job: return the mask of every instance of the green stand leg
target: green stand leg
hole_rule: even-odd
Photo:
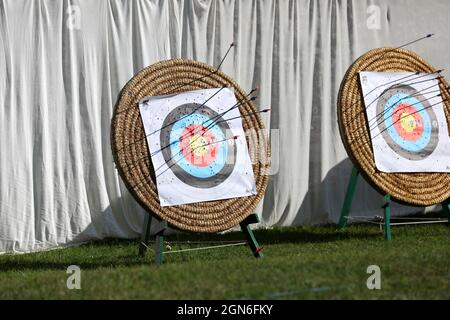
[[[340,229],[345,228],[348,222],[348,217],[351,207],[354,194],[356,187],[359,172],[355,166],[353,166],[350,179],[348,185],[346,194],[343,206],[341,212],[340,219],[338,224],[338,228]]]
[[[448,220],[448,224],[450,227],[450,198],[448,199],[442,203],[443,210],[446,215],[447,215]]]
[[[147,213],[144,218],[144,224],[143,231],[141,237],[141,241],[139,247],[139,257],[144,257],[148,248],[148,245],[150,237],[150,231],[152,222],[154,219],[157,223],[156,230],[155,253],[156,254],[155,261],[156,265],[160,266],[163,262],[164,238],[164,231],[168,228],[167,221],[163,220],[159,220],[158,218],[154,217],[149,213]]]
[[[141,237],[141,241],[139,247],[139,254],[138,252],[139,257],[144,257],[146,253],[148,246],[150,236],[150,232],[151,222],[152,218],[150,213],[146,212],[145,214],[143,231]]]
[[[391,202],[390,198],[390,194],[386,194],[385,196],[384,215],[384,236],[387,241],[391,240],[390,221],[390,202]]]
[[[158,222],[155,233],[156,233],[155,250],[155,264],[158,266],[162,265],[164,258],[163,260],[164,242],[164,232],[168,227],[167,221],[165,220],[160,220],[156,218],[154,219],[158,221]]]
[[[250,224],[258,223],[259,222],[259,218],[256,214],[252,214],[245,219],[240,224],[241,229],[245,236],[253,254],[256,258],[261,258],[263,257],[262,248],[258,243],[251,228],[250,229]]]

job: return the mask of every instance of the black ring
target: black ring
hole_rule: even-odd
[[[382,136],[390,148],[396,153],[405,158],[413,161],[422,160],[432,154],[438,144],[438,134],[439,128],[436,115],[432,109],[428,100],[421,93],[411,86],[407,85],[395,85],[385,90],[379,99],[377,105],[376,110],[378,126]],[[427,112],[430,118],[431,126],[430,140],[424,148],[416,152],[404,148],[395,142],[389,134],[385,123],[384,116],[379,116],[384,114],[387,101],[394,95],[400,92],[406,93],[410,97],[416,98],[424,106],[423,110]]]
[[[232,138],[230,128],[228,124],[218,113],[207,106],[195,103],[189,103],[178,106],[171,111],[163,121],[162,128],[160,135],[160,142],[163,149],[162,153],[165,161],[177,178],[186,184],[194,187],[203,188],[212,188],[222,183],[230,176],[234,169],[236,158],[236,152],[237,152],[235,143],[228,144],[227,158],[224,166],[218,173],[213,176],[205,178],[194,177],[183,169],[177,164],[177,155],[173,155],[170,147],[163,148],[170,145],[170,133],[177,120],[187,115],[197,114],[204,115],[215,122],[214,126],[219,126],[223,133],[226,139]],[[210,125],[209,121],[206,125]]]

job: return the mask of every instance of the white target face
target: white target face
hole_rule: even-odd
[[[256,187],[251,162],[248,151],[240,113],[234,93],[228,88],[222,89],[218,88],[186,92],[181,94],[144,98],[139,106],[155,174],[160,202],[161,206],[167,206],[247,196],[256,194]]]
[[[404,72],[398,73],[370,72],[361,72],[360,77],[369,129],[374,153],[375,163],[379,170],[385,172],[450,172],[450,140],[439,87],[436,79],[436,74],[422,74]]]

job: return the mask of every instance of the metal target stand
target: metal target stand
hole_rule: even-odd
[[[160,266],[164,263],[164,254],[180,253],[188,251],[194,251],[203,250],[248,244],[255,258],[261,258],[264,256],[262,250],[263,248],[258,243],[250,225],[260,222],[259,217],[255,214],[251,214],[240,223],[240,227],[247,241],[245,242],[223,245],[219,245],[189,249],[169,251],[164,251],[164,240],[167,235],[165,233],[169,226],[167,220],[162,220],[151,214],[145,214],[143,230],[141,236],[141,240],[139,246],[139,251],[138,256],[142,258],[146,255],[151,236],[150,231],[152,223],[156,224],[155,233],[155,265]]]
[[[400,225],[422,224],[429,223],[442,223],[447,222],[450,226],[450,198],[442,203],[442,208],[449,219],[437,219],[425,221],[407,222],[391,223],[390,211],[390,207],[391,199],[390,194],[386,194],[384,197],[385,199],[385,203],[382,207],[384,211],[384,217],[378,217],[378,222],[372,222],[384,227],[384,238],[389,241],[391,238],[391,226]],[[359,176],[359,172],[355,165],[353,166],[344,201],[341,211],[340,215],[340,219],[338,223],[338,229],[344,229],[347,225],[349,223],[347,222],[353,218],[349,216],[357,182]],[[413,220],[413,218],[408,218],[409,220]]]

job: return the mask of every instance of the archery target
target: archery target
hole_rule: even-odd
[[[222,89],[218,88],[192,91],[173,95],[144,98],[139,105],[141,116],[143,122],[155,175],[158,191],[161,206],[175,205],[247,196],[257,194],[250,157],[248,151],[240,113],[234,93],[228,88]]]
[[[402,72],[398,73],[368,72],[360,72],[360,78],[363,91],[366,112],[374,153],[375,163],[378,169],[384,172],[450,172],[450,140],[445,116],[442,106],[439,87],[435,75]]]

